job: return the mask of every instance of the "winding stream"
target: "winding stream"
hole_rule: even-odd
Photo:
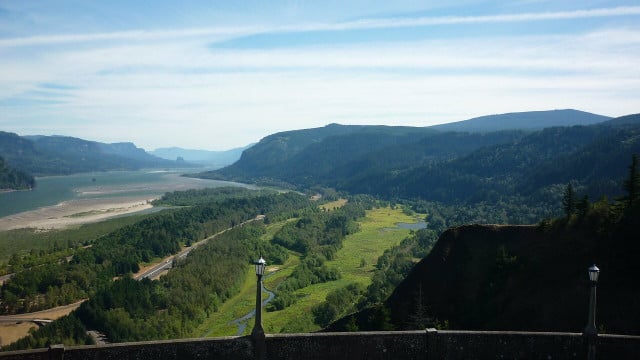
[[[245,330],[248,325],[248,321],[255,316],[256,311],[254,309],[247,314],[241,317],[231,321],[227,324],[232,325],[238,325],[238,330],[235,336],[241,336]],[[275,295],[272,291],[269,290],[264,287],[264,283],[262,283],[262,291],[267,293],[268,297],[262,301],[261,307],[264,308],[268,303],[274,299]],[[264,277],[270,276],[276,272],[274,272]]]
[[[255,308],[245,315],[229,322],[226,324],[238,326],[238,331],[236,332],[236,336],[242,336],[247,326],[248,326],[249,320],[255,316]],[[263,308],[270,302],[275,298],[275,293],[265,288],[264,284],[264,280],[269,277],[276,273],[278,271],[273,271],[263,277],[262,288],[262,292],[266,292],[268,295],[266,299],[263,299],[261,306]],[[202,336],[207,337],[215,330],[211,328],[207,333]]]

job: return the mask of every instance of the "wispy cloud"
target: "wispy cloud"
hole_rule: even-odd
[[[220,40],[250,35],[270,33],[324,31],[338,31],[431,26],[469,24],[520,22],[581,19],[590,18],[629,16],[640,15],[640,6],[624,6],[619,7],[566,11],[470,16],[411,17],[400,17],[373,19],[365,19],[354,21],[331,23],[314,23],[285,26],[252,26],[230,27],[215,27],[169,30],[142,30],[85,34],[69,34],[47,35],[0,39],[0,48],[7,47],[14,47],[104,41],[137,41],[160,40],[194,37],[214,37]]]
[[[298,30],[353,30],[377,28],[391,28],[424,26],[470,24],[543,21],[548,20],[563,20],[606,17],[610,17],[640,15],[640,6],[605,8],[583,10],[512,14],[494,15],[468,16],[453,16],[406,18],[368,19],[331,25],[310,25]]]

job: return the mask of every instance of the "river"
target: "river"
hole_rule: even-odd
[[[179,175],[194,169],[170,169],[162,170],[115,171],[86,173],[61,176],[36,177],[36,188],[29,191],[19,191],[0,193],[0,217],[7,216],[37,209],[43,207],[56,205],[66,201],[79,200],[148,196],[149,198],[158,197],[167,192],[210,187],[239,186],[250,188],[255,188],[254,186],[231,182],[183,177]]]

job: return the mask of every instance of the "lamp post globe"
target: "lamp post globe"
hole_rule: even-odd
[[[262,256],[254,263],[255,267],[255,271],[257,276],[260,277],[263,275],[264,275],[264,271],[266,266],[266,262],[263,258]]]
[[[588,268],[589,279],[591,282],[595,282],[597,283],[600,271],[600,270],[594,263],[592,266]]]

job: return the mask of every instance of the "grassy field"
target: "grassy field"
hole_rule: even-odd
[[[341,199],[320,205],[318,206],[321,208],[327,210],[333,210],[337,208],[341,207],[347,203],[347,199]]]
[[[314,285],[295,291],[299,298],[295,304],[283,310],[274,312],[263,312],[263,326],[267,333],[314,331],[319,329],[313,322],[311,309],[325,300],[326,295],[332,290],[354,282],[367,286],[370,282],[377,259],[385,250],[400,243],[411,231],[399,228],[395,225],[400,222],[413,223],[418,219],[402,213],[401,209],[382,208],[368,211],[366,217],[360,221],[360,231],[347,237],[344,241],[343,246],[338,252],[335,260],[329,261],[327,265],[338,267],[343,277],[336,281]],[[248,269],[248,276],[240,293],[229,300],[198,329],[194,335],[199,336],[222,336],[235,335],[238,327],[228,326],[229,322],[251,311],[255,301],[255,276],[252,269]],[[266,288],[273,289],[291,273],[300,260],[298,254],[292,254],[286,264],[277,267],[277,271],[264,280]],[[282,227],[284,223],[271,224],[264,239],[269,241],[278,229]],[[253,326],[254,319],[250,319],[244,334],[249,334]],[[269,270],[276,270],[273,266]]]
[[[4,262],[8,260],[13,253],[26,253],[33,249],[38,250],[48,250],[52,248],[56,242],[63,248],[66,248],[69,241],[76,242],[92,241],[104,235],[124,226],[132,224],[150,215],[134,215],[117,218],[95,223],[87,224],[72,228],[61,230],[39,231],[35,229],[20,229],[4,231],[0,231],[0,262]]]

